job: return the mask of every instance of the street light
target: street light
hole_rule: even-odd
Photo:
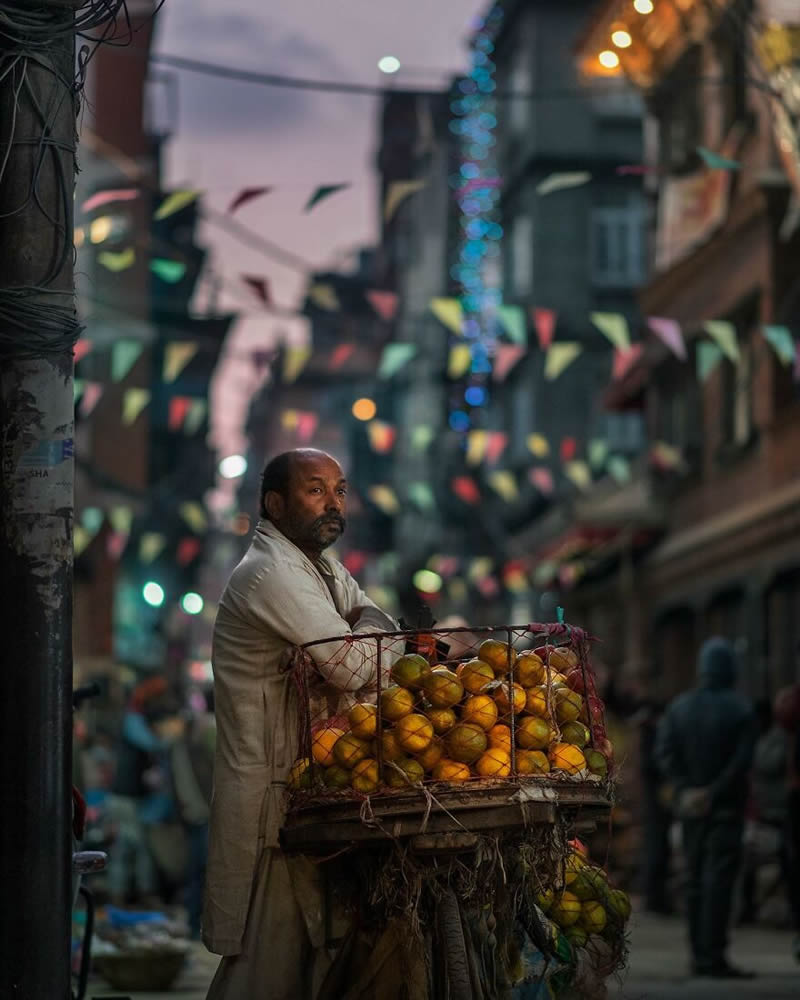
[[[629,32],[623,28],[621,28],[613,31],[611,38],[613,44],[619,48],[627,48],[631,46],[632,42],[632,38]]]
[[[616,69],[619,65],[619,58],[617,54],[610,50],[605,50],[599,53],[598,58],[600,65],[607,69]]]
[[[195,592],[186,592],[181,599],[181,606],[183,611],[189,615],[198,615],[203,611],[204,605],[204,601],[201,595]]]
[[[146,603],[152,607],[157,608],[163,605],[165,598],[165,593],[161,585],[154,581],[147,581],[142,590],[143,597]]]
[[[652,0],[634,0],[633,7],[639,14],[646,15],[652,13],[654,9],[654,6]]]
[[[394,56],[389,55],[381,58],[378,62],[378,68],[382,73],[390,75],[395,73],[400,69],[401,65],[400,61]]]
[[[219,464],[219,472],[222,477],[226,479],[235,479],[241,477],[247,470],[248,464],[246,458],[241,455],[236,454],[225,457]]]

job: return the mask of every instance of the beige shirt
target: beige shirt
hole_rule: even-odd
[[[289,771],[299,752],[297,693],[290,674],[283,670],[290,648],[319,639],[399,627],[373,604],[343,566],[333,558],[322,556],[330,588],[314,563],[269,522],[261,520],[257,526],[251,546],[232,575],[221,598],[214,630],[212,659],[215,684],[217,736],[203,933],[208,949],[222,955],[236,955],[240,950],[260,851],[279,846],[278,835],[285,813],[285,789]],[[375,685],[377,644],[374,638],[322,644],[310,650],[322,680],[339,692],[355,693]],[[370,621],[351,629],[343,617],[359,606],[371,608]],[[401,652],[401,640],[388,641],[383,666]]]

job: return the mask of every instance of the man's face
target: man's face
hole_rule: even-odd
[[[342,470],[338,463],[328,456],[310,457],[298,457],[292,461],[286,500],[274,493],[268,495],[267,502],[271,518],[279,529],[302,550],[308,552],[320,552],[335,542],[342,534],[346,525],[345,517],[347,486]]]

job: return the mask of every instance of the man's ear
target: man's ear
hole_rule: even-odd
[[[265,496],[265,506],[270,519],[274,522],[282,519],[285,511],[285,501],[283,496],[279,493],[275,491],[268,491]]]

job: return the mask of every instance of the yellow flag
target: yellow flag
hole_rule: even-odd
[[[287,345],[284,353],[282,378],[284,383],[292,383],[297,379],[311,355],[312,350],[310,345]]]
[[[468,465],[475,465],[479,464],[485,455],[487,449],[489,436],[488,432],[484,430],[474,430],[469,432],[467,439],[467,447],[466,460]]]
[[[717,344],[724,355],[733,363],[738,363],[740,356],[736,327],[729,321],[711,320],[704,323],[704,329]]]
[[[312,285],[309,290],[308,295],[312,302],[320,308],[327,311],[340,311],[341,305],[333,285],[322,283]]]
[[[126,390],[123,400],[123,406],[122,421],[125,426],[129,426],[134,423],[142,411],[149,403],[151,396],[150,390],[139,388],[133,388]]]
[[[552,381],[559,377],[563,372],[582,352],[582,345],[574,342],[553,343],[547,350],[544,375],[547,380]]]
[[[630,347],[630,339],[627,321],[623,314],[599,312],[594,312],[589,315],[592,322],[619,351],[627,351]]]
[[[130,247],[122,251],[118,252],[104,251],[98,254],[97,258],[98,262],[108,270],[116,273],[128,269],[134,265],[136,260],[136,253],[134,247]]]
[[[468,571],[468,577],[471,582],[475,583],[487,577],[492,571],[494,564],[492,557],[477,557],[471,561]]]
[[[87,530],[80,525],[75,525],[73,533],[73,547],[75,556],[80,556],[86,548],[91,540],[91,536]]]
[[[289,430],[293,430],[297,428],[299,419],[299,415],[297,410],[292,409],[283,411],[281,418],[281,424],[284,429]]]
[[[397,514],[400,509],[399,503],[395,493],[391,488],[385,485],[376,485],[369,488],[368,495],[372,502],[385,513],[391,516]]]
[[[191,341],[173,341],[166,344],[163,367],[163,381],[169,383],[174,382],[198,351],[198,343]]]
[[[132,518],[132,511],[130,507],[120,506],[111,509],[109,513],[109,519],[113,528],[116,533],[127,535],[130,533]]]
[[[166,544],[166,539],[163,534],[156,532],[145,532],[141,538],[139,552],[140,560],[145,563],[151,563],[160,555]]]
[[[518,490],[516,480],[514,476],[510,471],[504,470],[497,470],[490,475],[489,480],[491,486],[502,498],[508,502],[512,502],[518,498]]]
[[[565,474],[574,484],[579,489],[583,491],[588,489],[591,485],[592,481],[591,472],[588,463],[582,460],[575,460],[566,463],[564,467]]]
[[[548,455],[550,450],[548,441],[544,436],[538,433],[533,433],[527,436],[527,445],[532,454],[538,458],[542,458]]]
[[[384,209],[384,221],[388,223],[392,218],[402,202],[408,197],[425,187],[425,180],[412,180],[410,181],[396,181],[389,184],[385,198]]]
[[[443,298],[439,297],[431,300],[430,306],[431,310],[440,322],[457,335],[461,335],[463,331],[463,311],[461,303],[457,298]]]
[[[450,351],[448,365],[448,376],[451,378],[458,378],[466,373],[469,368],[471,360],[471,350],[468,344],[460,344],[452,347]]]
[[[180,210],[195,200],[200,194],[200,190],[187,190],[176,191],[168,195],[160,204],[154,215],[154,219],[157,221],[164,219]]]
[[[198,534],[202,534],[207,530],[208,524],[206,513],[202,505],[195,501],[188,501],[181,504],[179,508],[179,513],[193,531]]]

